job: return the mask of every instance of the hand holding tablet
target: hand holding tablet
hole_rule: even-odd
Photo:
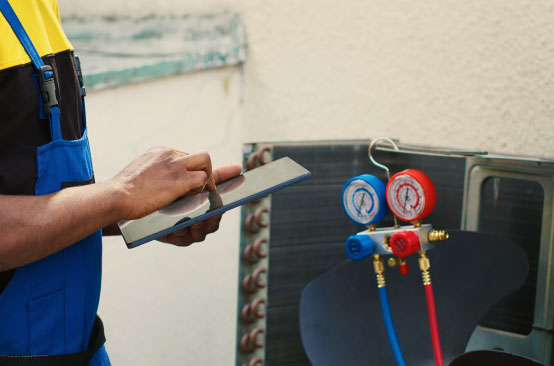
[[[159,210],[140,219],[120,222],[119,226],[128,248],[133,248],[145,243],[222,213],[228,210],[249,202],[309,178],[311,176],[310,172],[289,158],[285,157],[254,169],[217,185],[216,191],[210,192],[202,192],[196,195],[182,198]]]

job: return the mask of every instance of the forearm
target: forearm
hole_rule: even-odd
[[[40,196],[10,196],[0,195],[0,231],[2,235],[0,239],[0,271],[18,267],[38,260],[56,252],[88,236],[98,230],[113,223],[122,218],[121,192],[112,181],[79,187],[68,188],[52,194]]]
[[[133,161],[110,181],[79,187],[68,188],[49,195],[39,196],[0,196],[0,272],[33,262],[56,252],[88,236],[101,228],[106,228],[113,233],[114,223],[123,219],[137,219],[153,212],[171,203],[177,198],[187,194],[200,192],[204,187],[210,190],[215,190],[215,180],[212,176],[210,155],[202,152],[190,155],[174,150],[161,147],[151,149]]]

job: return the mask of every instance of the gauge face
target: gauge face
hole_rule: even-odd
[[[350,219],[354,222],[361,225],[369,225],[381,221],[386,214],[387,210],[385,199],[385,185],[377,178],[371,175],[362,175],[350,179],[343,188],[342,195],[342,201],[345,212]]]
[[[420,220],[429,215],[434,207],[436,199],[435,189],[431,181],[423,172],[413,169],[408,169],[393,176],[387,186],[386,198],[390,209],[396,217],[404,221],[409,221]]]

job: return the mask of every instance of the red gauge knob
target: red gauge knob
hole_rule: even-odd
[[[420,241],[418,236],[415,232],[411,231],[401,231],[393,235],[390,240],[390,246],[392,250],[395,255],[401,258],[405,258],[414,253],[420,249]]]

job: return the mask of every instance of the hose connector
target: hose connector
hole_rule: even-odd
[[[419,255],[418,261],[419,267],[422,273],[423,284],[426,285],[430,285],[431,283],[431,277],[429,271],[430,267],[430,261],[428,257],[427,256],[425,251],[421,251]]]
[[[448,239],[449,239],[449,235],[447,231],[445,230],[434,230],[436,229],[429,231],[428,238],[429,242],[433,242],[444,241]]]
[[[379,255],[375,255],[373,256],[374,260],[373,264],[375,273],[377,278],[377,282],[378,288],[384,287],[386,286],[386,282],[384,274],[385,267],[383,262]]]

